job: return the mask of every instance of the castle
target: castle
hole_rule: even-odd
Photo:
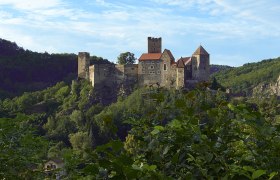
[[[138,60],[138,64],[128,64],[124,65],[112,64],[100,64],[90,65],[90,55],[86,52],[79,52],[78,59],[78,77],[81,78],[90,80],[93,87],[111,90],[118,89],[122,87],[125,88],[131,87],[137,85],[140,87],[154,85],[169,88],[174,88],[178,89],[185,88],[190,88],[199,82],[208,80],[210,73],[210,60],[208,52],[200,45],[191,57],[182,57],[176,61],[170,50],[166,49],[162,50],[162,38],[156,38],[148,37],[148,53],[143,53]]]

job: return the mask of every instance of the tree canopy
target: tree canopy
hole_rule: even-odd
[[[134,53],[128,52],[124,52],[126,53],[122,53],[119,55],[117,63],[120,64],[134,64],[136,60],[135,56],[134,58]]]

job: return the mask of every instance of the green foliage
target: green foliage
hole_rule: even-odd
[[[67,178],[72,179],[222,179],[266,179],[279,178],[280,121],[279,100],[275,96],[268,99],[248,98],[228,100],[228,96],[222,91],[213,92],[206,89],[202,83],[199,88],[189,92],[173,90],[146,88],[138,89],[125,98],[121,98],[116,102],[104,108],[99,102],[100,98],[88,81],[73,81],[71,85],[60,83],[43,91],[23,94],[23,96],[0,101],[0,114],[6,117],[3,123],[10,122],[17,122],[12,120],[21,119],[20,123],[12,124],[12,129],[2,134],[5,143],[10,143],[11,137],[16,136],[18,140],[8,151],[14,152],[14,157],[21,158],[21,154],[31,158],[23,159],[19,165],[19,172],[32,162],[39,163],[49,158],[63,158],[66,164]],[[42,141],[42,135],[50,142],[47,149],[44,143],[32,144],[29,139]],[[18,178],[12,170],[8,177]],[[39,113],[39,109],[43,104],[45,107],[43,113]],[[21,142],[34,147],[31,151]],[[6,153],[5,147],[1,149],[1,155]],[[14,118],[19,112],[26,114]],[[20,129],[21,137],[14,129]],[[0,159],[7,164],[8,160]],[[12,147],[24,147],[20,149]]]
[[[34,130],[30,128],[28,124],[24,123],[29,120],[29,117],[21,114],[18,114],[16,118],[0,118],[0,173],[0,179],[28,179],[37,177],[38,178],[42,177],[42,174],[37,170],[37,165],[42,162],[41,158],[45,155],[47,148],[47,143],[44,138],[34,134]]]
[[[84,132],[80,131],[74,134],[70,134],[69,136],[70,142],[73,148],[73,150],[79,151],[80,152],[86,152],[84,151],[91,148],[91,141],[87,132]]]
[[[250,95],[253,88],[259,84],[264,82],[267,83],[271,82],[275,82],[278,77],[279,77],[280,71],[280,57],[275,59],[263,60],[263,61],[256,63],[249,63],[242,66],[241,67],[226,69],[212,75],[212,77],[216,78],[218,82],[220,82],[222,86],[231,88],[232,89],[234,93],[241,93]]]
[[[77,72],[77,54],[50,54],[46,52],[42,53],[33,52],[29,50],[25,50],[21,47],[17,46],[17,44],[0,38],[0,99],[9,97],[10,98],[20,95],[25,92],[41,90],[53,85],[60,81],[64,81],[68,83],[72,80],[76,78]],[[100,57],[90,56],[90,64],[98,64],[111,63],[106,59]]]
[[[129,52],[124,52],[126,53],[122,53],[119,55],[117,63],[120,64],[134,64],[136,60],[136,58],[135,58],[133,53]]]

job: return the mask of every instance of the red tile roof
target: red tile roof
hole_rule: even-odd
[[[209,55],[207,51],[200,45],[197,50],[192,54],[194,55]]]
[[[139,59],[139,61],[146,60],[160,60],[161,58],[162,53],[144,53],[144,55],[143,53]]]

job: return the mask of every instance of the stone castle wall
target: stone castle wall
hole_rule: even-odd
[[[138,64],[117,65],[115,64],[97,64],[90,66],[90,58],[89,53],[84,52],[80,52],[78,56],[78,77],[90,80],[93,87],[100,89],[116,90],[121,88],[130,89],[136,85],[140,87],[152,85],[156,84],[162,87],[171,88],[176,88],[176,89],[193,87],[194,84],[201,81],[207,81],[210,74],[209,55],[201,45],[192,56],[176,62],[171,52],[166,49],[161,54],[161,38],[154,38],[148,37],[148,52],[147,57],[140,60]],[[157,59],[153,58],[157,56]]]
[[[145,60],[147,61],[143,61],[139,62],[138,76],[138,80],[139,86],[143,86],[147,85],[156,84],[161,82],[161,73],[162,61],[158,60],[157,61],[153,61]]]

